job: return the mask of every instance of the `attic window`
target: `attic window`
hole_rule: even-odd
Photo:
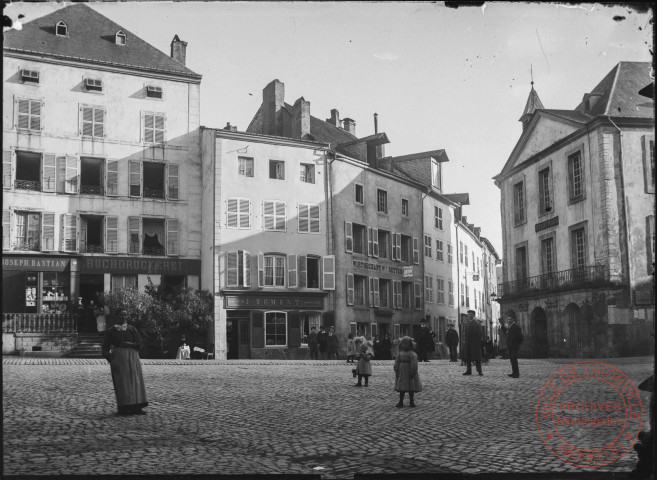
[[[21,69],[21,80],[24,82],[30,83],[34,83],[38,84],[39,82],[39,72],[34,70]]]
[[[102,92],[103,90],[102,80],[98,79],[87,78],[86,80],[85,78],[85,86],[87,91],[97,91]]]
[[[162,87],[157,86],[153,85],[148,85],[146,90],[147,96],[148,97],[161,99],[163,96],[163,92]]]
[[[115,38],[115,44],[125,46],[127,41],[127,37],[125,33],[121,30],[120,30],[116,33]]]
[[[68,36],[68,29],[66,23],[62,21],[61,21],[56,24],[56,35],[59,36],[64,36],[64,37]]]

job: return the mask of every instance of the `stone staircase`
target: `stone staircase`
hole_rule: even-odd
[[[103,339],[102,335],[95,333],[80,333],[78,336],[78,343],[64,356],[67,358],[102,358],[101,347]]]

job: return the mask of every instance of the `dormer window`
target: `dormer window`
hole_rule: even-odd
[[[116,33],[115,38],[115,42],[118,46],[119,45],[125,46],[127,41],[127,35],[121,30],[120,30]]]
[[[56,35],[59,36],[64,36],[64,37],[68,36],[68,29],[66,23],[62,21],[61,21],[56,24]]]
[[[157,98],[161,99],[163,96],[163,92],[162,87],[157,86],[153,85],[148,85],[146,89],[146,91],[147,97],[156,98]]]
[[[21,69],[21,80],[25,83],[31,83],[38,84],[39,82],[39,72],[34,70]]]
[[[85,86],[87,91],[95,91],[102,92],[103,90],[102,80],[98,79],[87,78],[86,80],[85,78]]]

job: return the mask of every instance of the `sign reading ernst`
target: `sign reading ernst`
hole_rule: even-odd
[[[323,296],[311,297],[280,297],[264,295],[252,296],[229,296],[224,296],[225,308],[271,308],[294,309],[323,309],[324,305]]]

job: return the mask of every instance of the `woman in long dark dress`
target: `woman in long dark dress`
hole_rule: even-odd
[[[102,348],[103,355],[110,364],[112,377],[118,408],[118,415],[130,415],[135,414],[142,415],[146,413],[142,409],[148,405],[140,360],[138,352],[143,346],[141,337],[136,328],[128,324],[129,314],[125,308],[121,308],[116,311],[116,324],[106,330]]]

